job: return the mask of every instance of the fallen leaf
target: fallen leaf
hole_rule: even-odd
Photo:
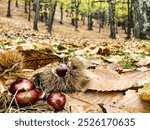
[[[146,56],[148,57],[142,58],[135,64],[138,66],[146,66],[150,64],[150,57]]]
[[[116,103],[113,105],[111,105],[112,107],[122,109],[124,111],[126,111],[132,113],[142,113],[140,112],[145,113],[150,113],[150,102],[145,101],[140,99],[137,92],[134,90],[130,90],[126,92],[124,97],[120,98],[120,100]]]
[[[123,98],[123,93],[121,92],[102,92],[92,91],[89,91],[85,92],[78,92],[71,94],[70,93],[71,97],[75,97],[74,98],[82,100],[91,104],[94,104],[102,106],[105,104],[105,105],[108,104],[106,105],[111,105],[118,101],[122,96]]]
[[[55,61],[60,61],[61,59],[60,57],[52,53],[50,53],[50,54],[44,51],[34,50],[27,50],[25,51],[21,51],[21,52],[24,56],[24,68],[31,69],[37,69],[46,65],[50,63],[57,62]]]
[[[103,107],[104,109],[105,107],[106,113],[128,113],[128,112],[119,108],[113,107],[108,105],[104,105]]]
[[[85,71],[85,75],[90,78],[90,81],[87,85],[83,91],[91,90],[104,91],[121,91],[126,90],[133,87],[135,88],[140,87],[146,83],[149,83],[150,81],[150,71],[142,72],[139,71],[135,72],[130,72],[123,74],[119,75],[117,72],[113,71],[103,70],[99,69],[99,70],[90,71],[90,70]]]
[[[102,111],[101,107],[100,107],[97,105],[91,104],[86,102],[82,100],[77,99],[73,97],[69,96],[66,95],[66,104],[65,108],[68,112],[73,113],[102,113]]]

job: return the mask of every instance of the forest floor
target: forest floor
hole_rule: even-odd
[[[150,41],[146,40],[140,40],[132,38],[129,40],[125,39],[126,35],[123,30],[122,31],[119,27],[117,37],[118,38],[114,39],[109,38],[109,27],[104,27],[100,34],[98,31],[98,24],[94,20],[94,26],[92,31],[87,31],[87,23],[83,26],[80,20],[79,25],[78,31],[75,31],[73,26],[70,23],[70,17],[66,17],[64,14],[64,23],[62,26],[59,22],[60,16],[58,8],[57,10],[52,32],[50,35],[47,31],[47,28],[43,22],[39,22],[38,25],[39,31],[33,31],[33,20],[34,14],[32,11],[32,17],[30,23],[28,20],[28,14],[24,13],[23,5],[19,5],[19,9],[12,5],[12,18],[6,18],[7,7],[7,3],[0,3],[0,51],[9,50],[28,50],[33,49],[37,50],[44,49],[49,49],[59,56],[63,55],[68,56],[77,56],[82,61],[86,68],[93,68],[97,70],[92,72],[94,74],[88,73],[87,74],[91,79],[92,82],[87,86],[87,92],[83,93],[79,93],[68,96],[68,104],[72,106],[71,112],[104,112],[103,109],[105,109],[105,112],[150,112],[150,104],[143,100],[150,100],[149,98],[139,99],[139,96],[137,92],[139,88],[143,95],[149,97],[150,93],[142,89],[142,88],[146,83],[150,83],[150,73],[149,69],[150,65]],[[65,110],[65,112],[70,112],[70,107]],[[80,104],[77,106],[73,104]]]

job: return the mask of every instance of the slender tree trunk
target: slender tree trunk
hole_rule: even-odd
[[[47,26],[47,7],[48,6],[44,5],[44,21]]]
[[[11,0],[8,0],[8,4],[7,15],[5,16],[10,17],[11,17]]]
[[[28,0],[25,0],[25,4],[24,11],[26,13],[28,13],[27,8]]]
[[[63,3],[61,2],[60,12],[61,14],[60,20],[60,24],[63,24]]]
[[[75,0],[75,8],[76,12],[75,17],[75,31],[78,31],[78,21],[79,9],[80,2],[77,0]]]
[[[115,21],[115,2],[114,4],[112,0],[109,0],[109,16],[110,30],[110,37],[114,39],[116,38],[116,33],[115,24],[116,26]]]
[[[18,9],[19,7],[18,0],[15,1],[15,5]]]
[[[102,24],[102,14],[99,10],[99,21],[98,19],[99,27],[99,34],[101,32]]]
[[[74,0],[71,0],[71,25],[75,26],[75,12],[74,8],[75,4]]]
[[[40,6],[40,2],[39,1],[41,0],[36,0],[36,10],[34,20],[34,24],[33,29],[37,31],[38,31],[38,22],[39,16]]]
[[[53,21],[54,23],[54,18],[56,10],[57,5],[57,1],[55,1],[52,13],[52,18],[51,29],[52,31]]]
[[[88,1],[88,30],[94,30],[92,29],[93,27],[93,23],[92,16],[92,12],[90,12],[90,1]]]
[[[29,12],[28,17],[28,21],[30,21],[31,17],[31,0],[29,0]]]
[[[131,15],[132,11],[131,12],[132,8],[132,4],[130,0],[128,0],[128,4],[127,2],[128,6],[128,19],[127,32],[127,39],[130,39],[131,37],[131,22],[132,22],[131,18],[132,14]]]
[[[145,39],[150,39],[150,0],[133,0],[135,17],[134,35],[136,38]]]
[[[48,22],[48,32],[51,33],[54,20],[55,13],[57,5],[57,1],[56,0],[53,6],[52,0],[48,1],[50,2],[50,8]]]

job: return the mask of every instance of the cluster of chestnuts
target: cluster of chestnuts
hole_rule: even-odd
[[[19,80],[18,80],[12,83],[9,89],[9,92],[13,94],[15,96],[15,100],[18,106],[23,107],[30,105],[32,105],[36,103],[43,94],[43,90],[40,88],[36,88],[36,87],[33,81],[32,81],[28,79],[21,79]],[[47,99],[47,103],[53,107],[55,111],[58,111],[63,109],[65,105],[66,99],[65,95],[63,93],[59,92],[53,92],[49,94]]]
[[[9,92],[13,94],[15,97],[16,103],[20,106],[22,107],[34,104],[37,102],[42,94],[42,89],[40,88],[36,88],[36,87],[33,81],[32,81],[28,79],[22,79],[18,80],[12,83],[9,89]]]

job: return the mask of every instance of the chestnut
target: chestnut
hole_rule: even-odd
[[[24,92],[20,92],[15,95],[16,103],[19,105],[17,106],[24,107],[30,105],[32,105],[36,103],[39,99],[39,94],[37,90],[35,89],[33,90],[26,91]]]
[[[56,68],[56,74],[61,77],[63,77],[67,74],[66,73],[68,70],[69,69],[67,65],[65,64],[64,64],[60,65],[60,66]]]
[[[40,98],[42,98],[44,94],[43,95],[43,90],[40,88],[36,88],[37,93],[38,91],[39,97]]]
[[[66,97],[63,93],[59,92],[54,92],[49,94],[47,99],[47,103],[53,107],[55,111],[58,111],[64,109],[64,108],[66,101]]]
[[[28,79],[19,79],[21,80],[14,81],[11,85],[9,89],[9,92],[13,94],[17,93],[16,92],[16,91],[21,92],[30,90],[35,89],[36,86],[35,86],[34,82]]]

